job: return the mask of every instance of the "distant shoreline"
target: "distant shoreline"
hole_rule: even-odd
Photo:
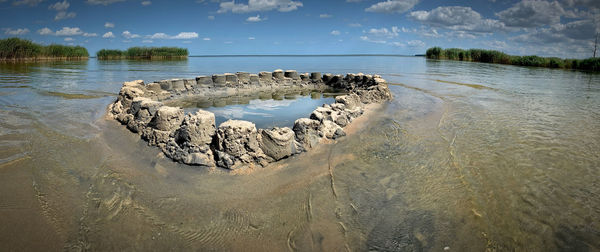
[[[187,57],[350,57],[375,56],[398,57],[419,57],[415,55],[410,55],[388,54],[224,54],[222,55],[192,55]]]

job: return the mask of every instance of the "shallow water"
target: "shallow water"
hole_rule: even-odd
[[[96,61],[13,64],[0,64],[0,228],[0,250],[298,250],[325,250],[439,251],[446,247],[453,251],[599,251],[600,244],[600,75],[582,72],[461,62],[427,60],[416,57],[249,57],[245,58],[192,58],[182,61]],[[365,120],[364,127],[334,144],[321,146],[316,150],[251,173],[236,175],[173,163],[122,126],[102,118],[107,104],[113,101],[123,81],[137,79],[149,81],[235,71],[257,72],[277,68],[342,73],[353,72],[380,73],[389,83],[395,99]]]

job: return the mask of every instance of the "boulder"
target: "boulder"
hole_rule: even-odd
[[[273,72],[273,78],[277,80],[283,80],[284,78],[284,74],[283,70],[279,69],[278,69],[274,71]]]
[[[259,130],[259,143],[262,150],[266,155],[272,158],[276,161],[288,157],[297,153],[298,151],[295,144],[295,135],[293,130],[287,127],[281,128],[276,127],[269,130]]]
[[[236,75],[231,73],[227,73],[223,74],[225,75],[226,82],[229,84],[233,84],[234,85],[238,84],[238,79]]]
[[[347,95],[337,96],[335,99],[336,103],[344,104],[347,109],[354,109],[357,107],[361,106],[362,104],[360,97],[356,94],[354,93],[352,93]]]
[[[249,83],[252,85],[259,85],[259,76],[256,74],[250,74],[249,77]]]
[[[184,113],[183,109],[176,107],[162,106],[157,110],[156,114],[152,120],[150,124],[156,129],[164,131],[168,131],[171,132],[179,128],[184,117]]]
[[[322,78],[322,76],[320,72],[312,72],[310,75],[310,79],[314,81],[320,81]]]
[[[326,121],[321,122],[318,129],[320,136],[330,139],[336,139],[340,137],[345,135],[345,133],[341,127],[337,124],[332,121],[328,120],[324,120]]]
[[[196,77],[197,86],[204,87],[209,87],[213,86],[213,80],[211,76],[200,76]]]
[[[299,76],[296,70],[286,70],[284,74],[285,77],[290,78],[294,80],[298,80],[299,78]]]
[[[380,103],[392,99],[392,95],[388,88],[386,84],[381,84],[377,85],[371,86],[370,87],[356,91],[356,92],[360,98],[362,103],[368,104],[371,103]]]
[[[334,111],[330,108],[326,107],[319,107],[313,111],[310,116],[310,119],[316,120],[320,122],[324,121],[325,120],[332,120],[331,115],[333,112]]]
[[[257,137],[258,135],[255,125],[251,122],[238,120],[228,120],[220,125],[217,130],[216,148],[217,164],[222,167],[230,169],[236,169],[241,168],[253,163],[266,164],[264,161],[266,157],[259,146]]]
[[[246,72],[237,72],[236,75],[237,75],[237,79],[241,82],[246,84],[250,82],[250,74]]]
[[[143,90],[136,87],[128,86],[124,86],[126,87],[122,87],[119,93],[118,101],[120,101],[124,110],[128,111],[134,98],[143,96],[144,95],[144,91]]]
[[[184,80],[180,79],[172,79],[171,82],[172,90],[177,91],[185,91],[186,89],[184,84]]]
[[[315,147],[318,143],[320,138],[318,129],[320,125],[319,121],[307,118],[300,118],[295,121],[294,125],[293,130],[295,134],[295,138],[305,149],[309,149]]]
[[[162,90],[168,91],[172,90],[172,85],[170,80],[162,80],[158,82],[160,83],[159,84]]]
[[[218,87],[224,87],[226,83],[226,78],[224,74],[216,74],[212,76],[212,80],[215,86]]]
[[[147,90],[152,91],[158,94],[159,93],[162,91],[161,87],[159,83],[150,83],[146,86]]]
[[[180,128],[175,131],[175,142],[180,146],[184,147],[209,145],[211,143],[216,131],[215,120],[215,116],[213,113],[200,109],[194,114],[190,114],[186,115],[181,124]]]

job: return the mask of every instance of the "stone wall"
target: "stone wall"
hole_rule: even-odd
[[[164,80],[147,84],[139,80],[124,83],[115,102],[109,105],[109,116],[120,122],[133,132],[138,134],[152,146],[157,146],[171,159],[185,164],[233,169],[255,166],[262,166],[311,149],[323,139],[336,139],[345,135],[344,127],[362,114],[366,104],[383,102],[393,99],[384,79],[377,75],[353,74],[342,75],[322,74],[317,72],[299,74],[293,70],[276,70],[272,72],[261,72],[257,74],[250,74],[244,72],[199,76],[194,79],[178,79]],[[182,108],[163,105],[164,103],[186,97],[226,97],[270,91],[322,90],[329,88],[344,89],[349,94],[336,97],[335,103],[316,108],[308,118],[301,118],[295,121],[293,128],[257,129],[253,123],[247,121],[233,120],[227,121],[216,127],[214,114],[200,109],[194,114],[185,114]]]

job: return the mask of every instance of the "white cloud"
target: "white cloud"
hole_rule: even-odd
[[[52,30],[46,27],[44,28],[43,28],[37,31],[39,33],[37,34],[44,35],[52,35],[54,34]]]
[[[76,13],[74,12],[68,12],[68,13],[64,11],[61,11],[57,13],[54,19],[55,21],[65,19],[74,18],[76,17]]]
[[[108,32],[104,34],[103,34],[102,38],[115,38],[114,34],[112,32]]]
[[[565,14],[565,11],[557,1],[552,2],[544,1],[537,1],[523,0],[509,8],[496,14],[502,22],[504,22],[507,26],[516,27],[528,27],[528,28],[560,23],[560,17]]]
[[[4,30],[6,35],[14,35],[12,36],[19,35],[24,35],[30,32],[30,30],[26,28],[19,28],[15,30],[13,30],[9,28],[5,28]]]
[[[261,19],[260,16],[261,15],[256,15],[258,16],[251,16],[246,19],[247,22],[259,22],[264,20],[265,19]]]
[[[376,40],[371,38],[367,36],[361,36],[360,39],[364,41],[380,44],[386,44],[387,42],[388,41],[382,40]]]
[[[148,6],[152,4],[152,2],[150,1],[142,1],[141,4],[143,6]]]
[[[83,36],[86,37],[94,37],[98,36],[97,33],[83,33]]]
[[[74,39],[70,37],[66,37],[65,39],[64,37],[64,41],[73,41]]]
[[[420,40],[411,40],[407,42],[407,45],[411,47],[425,47],[425,42],[424,42]]]
[[[216,13],[224,13],[228,12],[237,13],[243,13],[265,11],[277,10],[281,12],[287,12],[295,10],[299,7],[303,6],[302,2],[297,1],[285,0],[249,0],[247,4],[239,3],[241,4],[236,4],[235,1],[225,2],[220,3],[220,8]]]
[[[60,36],[67,36],[80,35],[83,33],[80,28],[76,27],[70,28],[72,27],[63,27],[61,30],[57,30],[55,34],[55,35]]]
[[[395,26],[391,27],[391,29],[383,28],[377,29],[373,28],[366,32],[373,36],[380,37],[386,37],[390,38],[397,37],[399,33],[400,30]]]
[[[420,0],[386,0],[388,1],[376,3],[364,10],[368,12],[389,13],[403,13],[413,8],[417,4],[418,4]]]
[[[319,17],[322,18],[329,18],[334,17],[332,15],[328,14],[320,14]]]
[[[408,17],[421,22],[435,27],[439,27],[457,31],[464,31],[478,33],[489,33],[506,30],[508,30],[503,23],[497,20],[489,19],[484,19],[480,14],[469,7],[457,6],[447,6],[443,7],[438,7],[430,11],[415,11],[408,14]]]
[[[198,38],[198,34],[195,32],[182,32],[177,35],[170,38],[173,39],[189,39]]]
[[[86,0],[86,3],[93,5],[104,5],[106,6],[115,3],[124,1],[126,0]]]
[[[110,22],[106,22],[104,25],[105,28],[114,28],[115,26],[115,24]]]
[[[152,35],[149,35],[145,36],[146,38],[151,39],[191,39],[198,38],[198,34],[195,32],[182,32],[174,36],[169,36],[168,34],[162,33],[156,33]]]
[[[62,2],[56,2],[56,3],[49,6],[48,9],[59,11],[63,11],[67,10],[70,6],[69,2],[67,2],[66,0]]]
[[[13,2],[13,5],[17,6],[19,5],[23,5],[36,6],[40,3],[44,1],[45,0],[18,0]]]
[[[248,37],[248,40],[255,40],[255,37]]]
[[[202,39],[205,41],[209,41],[212,39],[210,38],[206,37]]]
[[[137,34],[134,34],[126,30],[127,31],[122,32],[122,34],[121,35],[126,38],[129,39],[135,38],[139,38],[141,36]]]
[[[330,34],[336,36],[340,35],[342,33],[338,30],[332,30]]]

